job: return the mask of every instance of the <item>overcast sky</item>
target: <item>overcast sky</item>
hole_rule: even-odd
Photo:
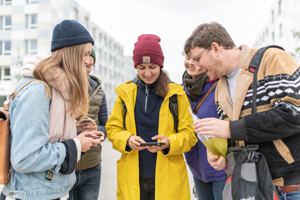
[[[168,71],[171,78],[174,82],[181,83],[181,76],[184,70],[183,62],[184,58],[182,54],[184,42],[199,24],[209,22],[216,21],[222,24],[227,30],[234,40],[236,45],[246,44],[252,46],[259,33],[265,25],[265,24],[271,16],[271,10],[272,0],[147,0],[77,0],[91,15],[91,20],[97,24],[116,40],[124,46],[124,56],[132,56],[133,48],[138,36],[142,34],[153,34],[158,35],[161,39],[161,45],[165,58],[164,69]]]

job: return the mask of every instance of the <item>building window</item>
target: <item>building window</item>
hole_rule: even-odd
[[[105,51],[104,55],[104,59],[106,63],[108,58],[107,57],[107,53]]]
[[[95,40],[96,36],[96,28],[93,28],[93,34],[92,36]]]
[[[8,6],[12,4],[12,0],[1,0],[1,5]]]
[[[9,96],[1,96],[0,94],[0,107],[3,107],[4,101],[9,100]]]
[[[107,38],[108,37],[104,36],[104,45],[107,46]]]
[[[281,0],[279,0],[278,5],[278,13],[280,16],[281,12]]]
[[[0,16],[0,30],[11,30],[12,26],[11,20],[11,16]]]
[[[102,33],[99,33],[99,40],[101,44],[102,41]]]
[[[38,27],[38,23],[37,14],[28,14],[30,15],[26,15],[26,28],[29,29],[36,29]]]
[[[279,36],[281,39],[282,35],[282,24],[280,24],[279,27]]]
[[[11,53],[11,42],[9,41],[0,41],[0,55],[10,55]]]
[[[38,0],[27,0],[27,2],[26,0],[27,4],[37,4],[38,2]]]
[[[37,54],[37,40],[25,40],[26,51],[26,55],[33,55]]]
[[[99,50],[98,56],[101,61],[103,57],[102,54],[102,50]]]
[[[3,80],[11,80],[10,73],[10,67],[8,66],[0,66],[0,78],[1,82]]]
[[[78,10],[75,8],[74,10],[75,20],[78,20],[79,16],[78,18]]]
[[[85,17],[86,28],[89,29],[89,18],[87,17]]]

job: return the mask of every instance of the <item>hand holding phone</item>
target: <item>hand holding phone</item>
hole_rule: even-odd
[[[161,141],[159,142],[155,142],[154,141],[154,145],[147,145],[147,141],[144,147],[146,147],[149,152],[154,153],[158,152],[159,151],[163,151],[161,150],[170,148],[170,142],[169,138],[163,135],[156,135],[151,138],[151,139],[155,141]],[[153,143],[153,142],[150,142],[150,144]],[[142,145],[141,143],[140,145]]]
[[[95,139],[100,139],[98,140],[103,141],[105,139],[104,136],[101,136]]]
[[[161,146],[166,144],[162,142],[146,142],[144,143],[140,143],[140,146]]]
[[[93,131],[89,132],[94,134],[92,135],[90,135],[90,137],[96,140],[103,141],[105,138],[105,134],[101,131]]]
[[[88,118],[87,118],[85,119],[84,119],[80,122],[76,122],[76,125],[77,131],[97,131],[98,129],[97,125],[92,119]]]

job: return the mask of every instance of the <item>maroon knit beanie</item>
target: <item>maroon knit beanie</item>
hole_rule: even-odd
[[[159,43],[161,40],[158,36],[150,34],[143,34],[138,37],[138,41],[134,44],[135,47],[133,51],[133,55],[134,67],[136,68],[138,64],[145,63],[153,63],[157,64],[161,67],[163,68],[164,58],[164,56],[161,47]]]

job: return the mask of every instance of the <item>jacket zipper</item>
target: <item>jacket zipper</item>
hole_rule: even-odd
[[[146,95],[145,102],[145,113],[147,110],[147,103],[149,91],[148,85],[146,85],[145,88]]]

